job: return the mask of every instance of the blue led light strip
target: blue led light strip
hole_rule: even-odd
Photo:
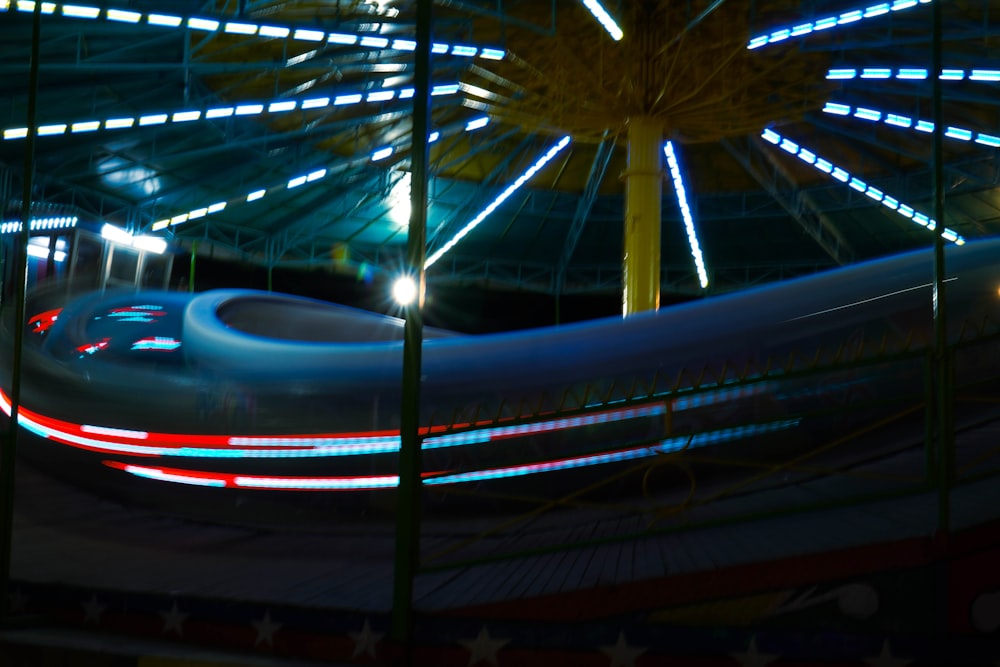
[[[895,0],[891,2],[884,2],[872,5],[865,8],[852,10],[811,21],[780,28],[769,33],[758,35],[749,40],[746,49],[756,49],[766,45],[781,42],[793,37],[798,37],[886,15],[890,13],[909,9],[918,5],[929,4],[932,0]]]
[[[414,51],[416,46],[415,39],[390,38],[370,33],[339,33],[307,28],[294,28],[285,26],[194,16],[187,17],[155,12],[141,12],[128,9],[105,8],[96,6],[42,2],[42,14],[93,20],[99,19],[136,25],[140,24],[162,28],[184,28],[203,32],[222,33],[240,36],[280,39],[290,38],[294,40],[309,42],[405,51]],[[431,53],[469,58],[478,57],[489,60],[502,60],[507,53],[502,49],[464,44],[451,44],[434,42]],[[0,0],[0,9],[23,12],[34,12],[35,0]]]
[[[811,166],[871,198],[875,201],[920,225],[932,230],[936,228],[936,222],[932,219],[856,177],[851,176],[849,172],[837,166],[770,129],[765,129],[761,135],[764,140],[797,157]],[[945,228],[943,238],[962,246],[966,240],[953,230]]]
[[[708,279],[703,256],[695,229],[693,219],[687,199],[684,185],[674,147],[672,141],[667,141],[664,147],[664,152],[666,156],[674,188],[683,219],[692,256],[695,262],[700,284],[703,289],[708,286]]]
[[[556,145],[551,148],[478,214],[463,227],[448,241],[440,248],[428,257],[425,263],[425,269],[430,267],[484,220],[511,195],[521,187],[543,167],[570,143],[569,135],[563,137]]]
[[[822,110],[828,114],[884,123],[891,126],[912,130],[929,134],[933,132],[935,125],[933,121],[917,119],[906,115],[885,112],[881,110],[862,107],[858,107],[832,102],[828,102]],[[954,126],[948,126],[943,136],[960,141],[972,141],[993,148],[1000,148],[1000,136],[992,135]]]
[[[930,78],[929,71],[925,68],[906,67],[902,68],[872,67],[855,68],[846,67],[829,69],[826,78],[830,80],[875,79],[923,80]],[[939,78],[943,81],[960,81],[965,80],[977,82],[1000,82],[1000,70],[990,69],[974,69],[970,70],[945,68],[941,70]]]
[[[256,189],[231,201],[224,201],[152,222],[151,231],[158,231],[209,215],[225,209],[229,203],[238,204],[258,201],[268,195],[320,181],[343,167],[343,162],[330,167],[319,167],[305,174],[294,177],[283,183]],[[369,157],[355,159],[378,161],[395,153],[397,146],[388,146],[376,150]],[[488,118],[483,117],[467,122],[464,127],[466,132],[470,132],[480,129],[488,124]],[[428,138],[431,143],[437,141],[441,133],[435,130]]]
[[[107,119],[42,125],[37,128],[37,136],[52,136],[87,133],[102,130],[114,130],[168,124],[178,124],[202,120],[213,120],[269,114],[280,114],[298,109],[304,111],[366,103],[381,103],[395,99],[400,100],[411,99],[415,89],[409,88],[383,88],[362,92],[344,91],[326,96],[311,97],[299,100],[285,99],[266,102],[249,102],[228,106],[214,106],[201,109],[187,109],[176,111],[151,113],[136,117],[118,117]],[[442,96],[456,94],[459,90],[459,84],[449,84],[434,85],[431,92],[432,96]],[[4,129],[3,140],[24,139],[27,135],[27,127]]]

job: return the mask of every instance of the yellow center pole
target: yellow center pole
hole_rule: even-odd
[[[626,190],[623,271],[623,317],[642,311],[658,310],[660,295],[660,270],[662,166],[661,154],[663,129],[661,120],[652,117],[641,116],[629,119],[627,138],[628,144],[628,162],[624,175]]]

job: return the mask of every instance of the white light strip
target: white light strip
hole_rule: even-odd
[[[789,153],[801,157],[803,150],[812,156],[813,162],[805,161],[821,172],[829,174],[837,180],[848,185],[890,209],[922,226],[932,230],[936,228],[936,222],[909,206],[900,203],[898,199],[887,196],[880,190],[868,184],[860,178],[853,177],[845,170],[820,157],[812,151],[806,151],[794,142],[783,137],[772,129],[765,129],[761,135],[764,140],[784,150]],[[942,235],[947,240],[953,242],[957,245],[964,245],[965,241],[963,237],[949,228],[945,228]]]
[[[433,265],[449,250],[483,221],[499,206],[531,178],[546,164],[551,160],[570,143],[570,136],[564,136],[556,145],[551,148],[509,186],[493,201],[463,227],[448,241],[425,261],[425,269]]]
[[[705,289],[708,285],[708,279],[703,256],[695,229],[694,222],[686,196],[686,193],[677,157],[672,142],[667,140],[664,149],[674,188],[684,223],[691,253],[695,263],[701,287]]]
[[[371,157],[372,161],[379,161],[386,158],[390,157],[394,153],[394,149],[392,146],[388,146],[377,149],[373,152]]]
[[[232,34],[249,35],[253,35],[257,33],[258,27],[257,25],[251,24],[231,22],[227,22],[224,28],[224,32]]]
[[[201,120],[211,120],[268,113],[280,113],[294,110],[297,106],[303,110],[323,108],[331,103],[330,97],[304,99],[300,103],[295,100],[283,100],[267,103],[250,103],[229,107],[217,107],[201,110],[192,110],[144,115],[138,118],[116,118],[103,120],[103,129],[125,129],[137,126],[144,127],[168,123],[177,123]],[[356,93],[337,95],[332,102],[336,106],[361,103],[378,103],[396,99],[403,100],[413,97],[413,88],[381,88],[364,94]],[[67,124],[53,124],[38,127],[37,136],[48,136],[66,134]],[[71,133],[89,132],[100,129],[102,121],[85,121],[71,124]],[[433,87],[432,94],[436,96],[456,94],[460,88],[458,84],[441,84]],[[3,131],[3,140],[25,139],[27,135],[27,128],[8,128]]]
[[[96,19],[100,13],[100,8],[96,7],[88,6],[71,5],[67,4],[62,6],[62,13],[65,17],[89,19]]]
[[[769,33],[759,35],[749,39],[746,49],[755,49],[771,44],[783,41],[791,37],[798,37],[852,23],[885,15],[890,13],[909,9],[920,4],[929,4],[930,0],[895,0],[891,2],[885,2],[872,5],[865,8],[847,11],[839,14],[827,16],[811,22],[805,22],[791,26],[780,28]]]
[[[465,127],[465,131],[473,131],[481,128],[486,126],[489,122],[489,118],[484,116],[485,117],[478,118],[468,122]]]
[[[115,9],[108,9],[106,13],[107,20],[130,23],[137,23],[142,19],[142,14],[138,12]]]
[[[295,40],[314,42],[326,41],[331,44],[356,45],[369,48],[414,51],[416,42],[408,39],[390,38],[368,32],[358,33],[328,33],[323,30],[243,22],[225,21],[203,16],[186,17],[152,12],[146,14],[127,9],[109,8],[103,11],[105,20],[138,24],[144,17],[148,25],[173,28],[185,27],[189,29],[210,32],[222,31],[228,34],[282,39],[290,37]],[[459,57],[479,57],[491,60],[502,60],[507,54],[500,48],[434,43],[433,52],[439,54],[449,54]],[[42,2],[42,12],[51,15],[59,8],[64,17],[94,20],[102,16],[102,7]],[[621,40],[621,30],[596,0],[582,0],[588,8],[616,40]],[[17,0],[16,9],[22,12],[33,12],[35,3],[31,0]],[[12,7],[10,0],[0,0],[0,9]]]
[[[857,108],[842,104],[832,102],[828,102],[822,110],[826,113],[841,116],[852,116],[863,120],[880,121],[891,126],[913,130],[925,133],[934,132],[934,121],[916,119],[899,114],[895,114],[873,109]],[[970,141],[994,148],[1000,147],[1000,137],[958,127],[948,126],[944,134],[945,137],[962,141]]]
[[[234,199],[234,203],[240,203],[257,201],[264,198],[268,194],[303,186],[322,179],[329,174],[328,168],[319,168],[305,175],[295,177],[285,182],[280,185],[257,189],[244,196]],[[197,209],[153,222],[150,229],[155,232],[188,221],[197,219],[216,212],[225,208],[227,202],[219,202],[211,206]],[[397,148],[393,146],[380,147],[370,158],[375,161],[391,156],[396,152]],[[474,131],[487,125],[488,118],[484,117],[467,122],[465,126],[465,131]],[[441,135],[438,131],[432,131],[427,139],[431,144]],[[304,108],[309,101],[301,102]]]
[[[37,136],[45,136],[60,135],[65,133],[67,128],[67,124],[57,124],[53,125],[46,125],[37,127]]]
[[[78,222],[78,216],[62,216],[58,217],[30,218],[30,231],[44,231],[75,228]],[[13,221],[5,221],[0,224],[0,234],[4,234],[19,233],[22,229],[22,223],[18,220]]]
[[[620,41],[623,37],[623,31],[614,19],[601,4],[598,0],[582,0],[582,3],[593,16],[615,41]]]
[[[826,76],[827,80],[849,80],[857,78],[870,79],[927,80],[930,76],[929,71],[924,68],[905,67],[896,69],[883,67],[864,67],[860,71],[856,68],[835,68],[829,69]],[[944,81],[959,81],[967,79],[971,81],[990,82],[1000,82],[1000,70],[988,69],[975,69],[971,70],[955,69],[942,69],[939,78]]]

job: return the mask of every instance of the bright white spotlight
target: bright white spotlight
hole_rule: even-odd
[[[411,276],[402,276],[393,283],[392,292],[393,297],[398,304],[403,306],[407,306],[414,302],[417,296],[417,284]]]

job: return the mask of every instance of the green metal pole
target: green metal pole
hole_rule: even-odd
[[[414,578],[419,564],[421,496],[421,440],[419,432],[420,406],[420,383],[423,327],[422,316],[427,215],[430,112],[430,93],[432,0],[417,0],[415,68],[415,89],[412,125],[411,162],[411,211],[407,248],[407,271],[417,285],[417,297],[406,309],[405,313],[400,431],[401,441],[396,514],[397,518],[393,602],[391,618],[391,638],[403,645],[405,664],[412,664],[413,615],[412,604]]]
[[[41,2],[35,2],[32,29],[32,46],[29,78],[28,111],[21,222],[22,226],[16,252],[15,316],[13,321],[14,335],[12,356],[10,397],[11,407],[10,420],[0,454],[0,626],[8,624],[12,610],[10,606],[12,533],[15,475],[15,457],[17,441],[21,381],[21,367],[24,330],[27,275],[27,249],[29,240],[34,164],[39,57]]]
[[[953,441],[952,389],[951,368],[947,337],[946,274],[943,232],[945,228],[944,211],[943,139],[944,131],[940,75],[943,66],[942,47],[942,2],[934,2],[932,12],[933,21],[932,52],[932,107],[934,124],[933,141],[933,179],[934,215],[936,222],[934,252],[934,293],[933,304],[935,337],[934,352],[936,382],[938,487],[939,491],[939,530],[944,536],[950,529],[950,487],[952,475]]]
[[[197,239],[192,241],[189,274],[188,289],[192,294],[195,290],[195,271],[196,265]]]

